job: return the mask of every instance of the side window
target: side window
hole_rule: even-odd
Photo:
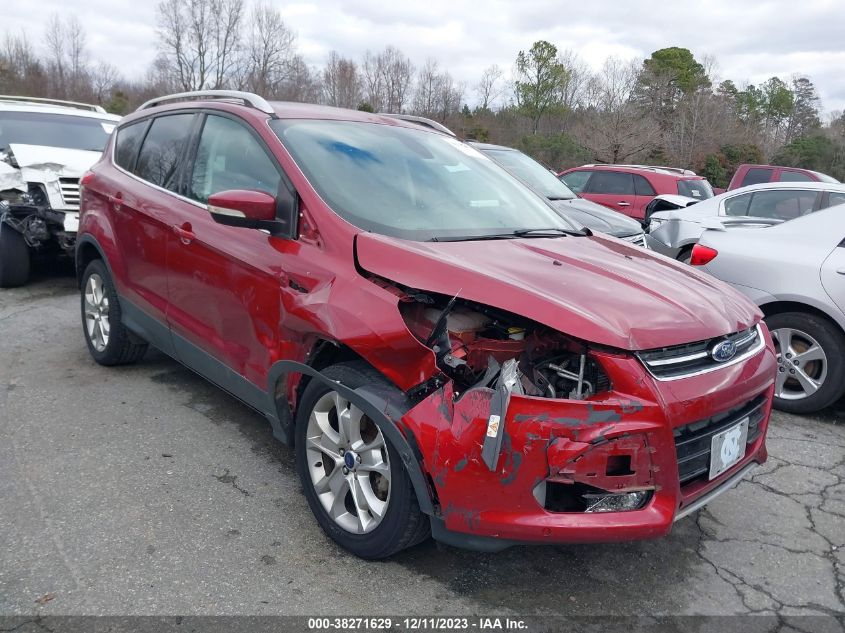
[[[581,171],[577,171],[571,172],[560,177],[561,180],[572,190],[577,193],[581,193],[590,177],[594,172],[587,170],[583,170]]]
[[[596,171],[590,181],[586,190],[587,192],[601,194],[624,195],[634,195],[634,182],[631,174],[622,172],[604,171]]]
[[[744,186],[756,184],[766,183],[770,181],[773,173],[773,169],[761,168],[750,168],[746,174],[740,186]]]
[[[176,186],[175,178],[181,153],[190,133],[193,114],[162,115],[153,121],[142,145],[135,168],[136,175],[145,180],[161,187],[174,190]]]
[[[633,174],[635,191],[636,195],[649,196],[655,196],[656,192],[646,178],[640,175]]]
[[[801,172],[796,171],[782,170],[779,176],[778,180],[782,182],[813,182],[814,180],[807,175]]]
[[[265,192],[274,196],[278,194],[281,178],[278,169],[263,148],[246,127],[229,118],[211,115],[206,118],[201,135],[189,188],[188,196],[205,204],[211,194],[229,190],[256,190]]]
[[[790,220],[812,212],[819,192],[804,190],[789,190],[783,191],[773,190],[771,191],[759,191],[754,193],[747,212],[748,216],[778,219],[785,220]]]
[[[731,197],[724,202],[725,211],[725,215],[730,216],[742,216],[747,215],[747,210],[753,193],[746,193],[741,195]]]
[[[841,192],[829,192],[828,205],[826,206],[834,206],[842,204],[845,204],[845,193]]]
[[[115,145],[114,158],[116,164],[124,169],[128,171],[132,171],[145,128],[148,122],[145,120],[118,129]]]

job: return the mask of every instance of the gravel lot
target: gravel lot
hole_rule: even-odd
[[[24,288],[0,292],[0,615],[111,614],[480,614],[515,612],[525,614],[844,614],[845,600],[845,411],[831,411],[809,418],[776,413],[769,436],[770,461],[753,477],[697,514],[678,523],[671,537],[658,541],[600,546],[519,547],[491,556],[425,543],[386,562],[366,563],[344,553],[321,534],[301,495],[292,452],[274,442],[263,418],[155,350],[136,366],[114,369],[101,368],[91,361],[82,339],[75,282],[68,271],[42,276]]]

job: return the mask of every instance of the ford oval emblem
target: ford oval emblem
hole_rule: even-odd
[[[715,361],[720,363],[730,361],[736,354],[736,346],[734,342],[730,340],[724,340],[715,344],[710,350],[710,355]]]

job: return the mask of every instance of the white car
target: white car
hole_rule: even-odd
[[[29,277],[30,259],[33,252],[72,254],[78,226],[79,178],[99,159],[109,137],[120,117],[106,113],[101,106],[23,97],[0,96],[0,288],[24,285]]]
[[[745,228],[770,225],[792,220],[831,206],[845,203],[845,184],[821,182],[775,182],[747,186],[729,191],[685,208],[654,212],[649,217],[649,225],[646,240],[650,249],[688,264],[693,247],[709,224],[715,221],[724,225],[741,225]]]

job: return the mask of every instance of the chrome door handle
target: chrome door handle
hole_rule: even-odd
[[[630,206],[630,203],[623,201],[621,201],[616,204],[619,206],[626,207]]]

